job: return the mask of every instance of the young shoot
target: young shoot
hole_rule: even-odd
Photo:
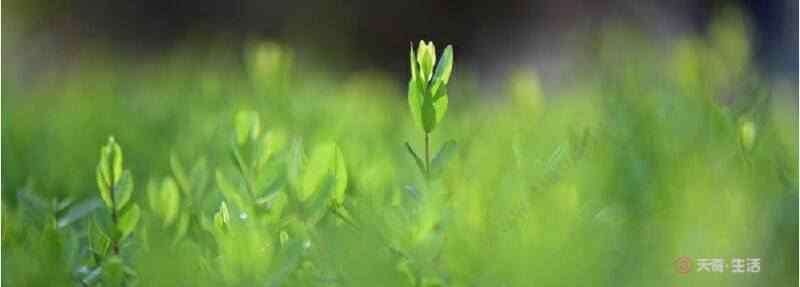
[[[423,133],[424,137],[424,158],[420,157],[407,141],[406,148],[414,159],[418,167],[427,180],[439,175],[446,162],[451,156],[455,148],[455,142],[451,140],[445,143],[433,159],[431,157],[431,134],[443,118],[447,110],[448,100],[448,82],[453,69],[453,49],[451,45],[447,46],[442,53],[438,63],[436,63],[436,50],[433,42],[420,41],[416,52],[412,42],[409,54],[409,61],[411,73],[408,89],[408,99],[413,120]]]

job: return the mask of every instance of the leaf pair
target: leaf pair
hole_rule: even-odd
[[[409,82],[408,95],[409,104],[415,123],[427,133],[432,132],[436,126],[443,118],[447,110],[448,101],[447,86],[452,71],[453,59],[452,45],[448,45],[445,49],[434,71],[434,64],[436,60],[435,47],[432,42],[425,43],[424,41],[420,41],[416,54],[412,45],[409,55],[409,63],[411,67],[411,78]]]
[[[417,166],[423,174],[427,174],[432,179],[439,177],[443,172],[447,164],[454,156],[458,146],[454,140],[449,140],[441,147],[432,160],[430,164],[430,172],[427,173],[424,161],[415,152],[408,142],[405,143],[407,150],[414,159]]]
[[[308,163],[303,174],[302,184],[298,193],[298,198],[304,202],[312,198],[318,191],[322,189],[329,177],[331,177],[333,191],[332,198],[336,204],[343,204],[345,192],[347,185],[347,172],[343,154],[341,150],[337,144],[330,142],[318,145],[312,152]]]

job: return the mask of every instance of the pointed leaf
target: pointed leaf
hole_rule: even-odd
[[[418,65],[416,60],[416,56],[414,51],[413,42],[409,44],[411,45],[409,53],[409,61],[411,73],[411,80],[417,79],[418,77]]]
[[[184,237],[188,230],[190,217],[183,213],[178,221],[174,242],[175,243]]]
[[[415,152],[408,142],[406,142],[405,145],[409,153],[414,159],[417,166],[422,174],[425,174],[425,165],[423,161]]]
[[[114,187],[114,205],[117,210],[122,210],[126,205],[130,199],[134,189],[134,185],[133,180],[131,173],[127,170],[125,170],[122,175],[120,179]]]
[[[123,171],[123,154],[120,146],[115,142],[113,137],[110,137],[109,141],[111,144],[113,156],[112,170],[113,172],[113,183],[116,184],[120,179],[122,175]]]
[[[332,166],[333,172],[336,182],[336,187],[334,195],[334,199],[335,203],[339,205],[343,204],[344,200],[345,194],[347,187],[348,176],[344,157],[342,152],[338,145],[334,144],[334,157]]]
[[[306,222],[311,225],[314,225],[322,220],[331,206],[329,200],[333,195],[336,189],[336,178],[332,175],[328,175],[324,177],[319,188],[319,195],[313,200],[308,201],[306,205]]]
[[[75,222],[83,218],[90,213],[103,205],[102,201],[95,198],[91,198],[81,202],[77,204],[72,205],[67,212],[58,218],[57,225],[58,228],[62,228],[66,227]]]
[[[453,55],[452,46],[448,45],[445,49],[439,62],[436,67],[436,70],[432,80],[435,83],[440,83],[441,85],[445,85],[448,83],[452,70],[453,59]]]
[[[419,73],[420,77],[423,81],[427,83],[431,79],[433,70],[436,60],[435,47],[432,42],[425,43],[424,41],[420,41],[417,51],[417,60],[419,64],[420,68]]]
[[[121,238],[126,238],[135,228],[140,218],[141,212],[139,207],[137,204],[133,204],[130,208],[125,211],[119,219],[117,226],[118,230],[121,234]]]
[[[445,84],[436,90],[436,93],[433,98],[433,107],[435,115],[435,122],[434,127],[440,123],[447,111],[448,104],[447,87]]]
[[[238,111],[235,116],[235,127],[237,143],[241,145],[245,143],[249,140],[254,140],[259,136],[260,130],[260,121],[258,113],[254,111]]]
[[[113,204],[111,196],[111,191],[109,187],[110,185],[110,181],[106,179],[103,171],[102,165],[103,167],[102,160],[101,163],[97,165],[96,178],[99,192],[102,199],[107,208],[111,208]]]
[[[223,201],[217,213],[215,213],[214,218],[214,225],[217,229],[222,230],[224,230],[229,223],[230,221],[230,216],[228,208],[225,202]]]
[[[181,192],[187,193],[190,191],[192,183],[186,173],[184,168],[182,164],[175,153],[172,153],[170,157],[170,165],[172,172],[173,176],[175,179]]]
[[[160,214],[165,225],[171,225],[174,221],[178,213],[180,199],[180,195],[177,184],[171,177],[166,177],[162,183],[161,190],[158,197],[158,201],[157,205],[159,214]]]
[[[411,112],[411,116],[413,120],[420,129],[424,127],[422,119],[422,109],[425,97],[424,93],[425,91],[424,86],[419,78],[413,78],[409,81],[408,90],[408,97],[409,107]]]

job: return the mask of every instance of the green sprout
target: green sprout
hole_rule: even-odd
[[[89,224],[90,248],[98,259],[100,266],[94,270],[103,270],[103,283],[111,286],[121,286],[126,278],[134,277],[134,272],[121,261],[121,243],[128,238],[137,226],[141,213],[139,206],[131,201],[134,185],[133,178],[129,170],[123,169],[123,157],[122,150],[113,137],[109,137],[107,144],[100,149],[100,158],[96,171],[96,179],[101,199],[110,212],[110,226],[103,227],[99,222],[95,221]],[[92,272],[81,282],[86,285],[96,279]]]
[[[436,64],[436,50],[433,42],[420,41],[416,54],[412,42],[409,55],[409,63],[411,67],[411,76],[408,89],[408,97],[410,109],[415,123],[424,132],[424,160],[418,156],[407,141],[406,146],[421,172],[429,179],[439,173],[455,148],[455,142],[451,140],[444,144],[433,160],[431,160],[431,133],[442,120],[447,110],[448,100],[447,86],[453,67],[453,50],[451,45],[447,46],[442,53],[438,64]]]

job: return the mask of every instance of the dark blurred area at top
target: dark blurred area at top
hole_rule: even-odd
[[[26,62],[23,57],[46,59],[68,58],[85,46],[101,44],[120,54],[145,59],[156,57],[190,40],[194,43],[220,42],[238,49],[249,39],[260,38],[276,40],[294,47],[315,47],[317,57],[335,62],[337,58],[347,59],[348,68],[380,68],[395,72],[405,72],[407,61],[405,57],[410,40],[429,39],[439,43],[454,43],[461,61],[480,67],[500,60],[537,58],[546,62],[560,55],[560,50],[585,43],[570,38],[576,35],[570,32],[599,32],[605,25],[620,19],[658,38],[668,38],[687,33],[703,34],[713,14],[723,7],[733,6],[740,7],[750,22],[753,50],[756,62],[768,75],[781,75],[796,79],[798,62],[797,1],[702,1],[692,0],[658,1],[639,0],[621,1],[560,0],[548,1],[381,1],[359,0],[346,1],[162,0],[112,1],[98,0],[10,0],[3,3],[3,33],[12,35],[11,43],[4,35],[3,56],[12,63]]]

